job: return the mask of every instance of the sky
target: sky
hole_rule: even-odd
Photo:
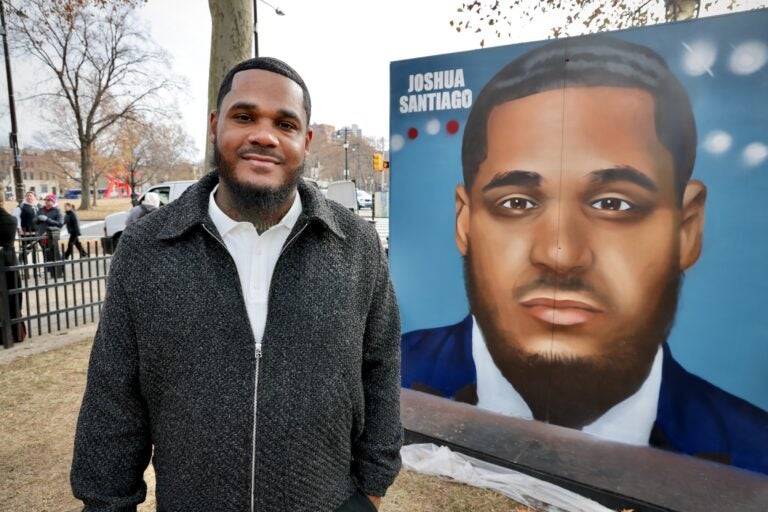
[[[311,93],[313,105],[312,121],[340,127],[357,124],[365,136],[388,137],[389,65],[391,61],[479,48],[478,39],[467,34],[459,34],[448,24],[461,0],[391,0],[385,1],[353,0],[270,0],[269,4],[279,8],[286,14],[280,17],[266,4],[260,0],[258,6],[260,55],[278,57],[292,66],[302,75]],[[207,117],[207,87],[211,24],[207,0],[149,0],[140,11],[153,39],[171,55],[173,73],[186,78],[187,90],[178,97],[185,127],[195,143],[201,159],[204,151]],[[29,59],[14,58],[12,65],[20,143],[23,148],[34,143],[36,133],[44,133],[45,126],[35,111],[34,101],[23,101],[24,96],[35,76],[35,67]],[[7,133],[11,130],[3,72],[0,102],[0,132]],[[526,24],[527,33],[520,32],[516,41],[546,38],[545,30],[534,31],[532,24]],[[6,138],[3,134],[0,144],[5,145]]]
[[[389,137],[389,64],[393,61],[475,49],[479,48],[479,36],[465,32],[458,33],[449,24],[462,0],[322,0],[259,0],[258,5],[260,55],[278,57],[292,66],[302,75],[311,93],[313,106],[312,121],[340,127],[357,124],[365,136]],[[203,158],[207,129],[207,88],[211,25],[207,0],[149,0],[139,13],[154,40],[167,51],[172,59],[172,71],[186,80],[187,88],[176,100],[182,113],[184,126],[196,144],[198,158]],[[34,145],[35,137],[44,136],[45,126],[34,100],[23,100],[40,73],[31,59],[15,57],[12,66],[21,147]],[[545,39],[548,35],[548,24],[524,20],[513,29],[512,37],[502,40],[486,38],[486,47]],[[10,123],[3,68],[2,89],[0,96],[0,132],[9,133]],[[270,5],[280,8],[286,15],[278,16]],[[6,138],[3,134],[0,144],[5,145]]]

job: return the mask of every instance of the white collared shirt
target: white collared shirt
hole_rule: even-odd
[[[648,376],[638,391],[613,407],[592,423],[582,428],[582,431],[599,437],[628,444],[647,446],[656,416],[660,389],[663,352],[659,347]],[[473,316],[472,341],[472,351],[477,377],[477,386],[478,406],[505,415],[527,419],[533,419],[532,412],[522,397],[503,375],[494,362],[486,346],[484,338],[475,318]]]
[[[208,212],[235,263],[240,281],[249,320],[257,343],[262,341],[267,317],[269,293],[272,276],[282,248],[302,211],[302,206],[298,191],[290,209],[279,222],[260,235],[251,222],[237,222],[225,214],[216,203],[215,196],[218,184],[210,194]]]

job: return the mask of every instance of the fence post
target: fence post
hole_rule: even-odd
[[[6,270],[4,248],[0,247],[0,313],[1,331],[4,349],[12,348],[14,344],[11,326],[10,303],[8,284],[6,277]]]
[[[46,255],[45,253],[44,261],[55,264],[47,269],[52,277],[57,279],[64,277],[64,269],[63,262],[61,262],[61,254],[59,250],[59,244],[60,228],[51,226],[46,230],[47,242],[45,249]]]

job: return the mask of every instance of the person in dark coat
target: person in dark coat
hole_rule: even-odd
[[[4,209],[4,197],[0,193],[0,245],[3,251],[3,263],[6,267],[18,265],[18,263],[15,252],[14,242],[16,237],[17,227],[17,219]],[[21,311],[21,295],[12,295],[9,302],[10,318],[13,319],[18,318]],[[19,288],[20,279],[17,271],[5,271],[6,285],[9,290]],[[18,343],[24,340],[26,331],[23,323],[11,326],[12,335],[14,343]]]
[[[40,209],[35,192],[31,190],[25,193],[23,201],[19,204],[19,234],[21,238],[21,259],[26,265],[27,261],[27,254],[34,251],[37,240],[31,238],[37,236],[35,220],[39,214]]]
[[[75,211],[74,205],[71,203],[65,203],[64,207],[65,211],[64,222],[67,228],[69,235],[69,239],[67,247],[64,254],[64,259],[67,259],[73,256],[74,246],[79,250],[80,257],[87,257],[89,256],[88,252],[83,247],[79,239],[81,233],[79,224],[79,220]]]
[[[56,205],[57,199],[54,194],[48,194],[45,198],[44,205],[39,211],[35,221],[36,230],[39,237],[43,237],[40,242],[43,248],[44,262],[56,261],[60,259],[60,254],[56,236],[54,240],[49,240],[54,230],[58,231],[64,224],[62,213]],[[45,267],[53,277],[57,275],[56,270],[52,267]]]
[[[40,207],[38,204],[35,192],[30,190],[26,194],[20,206],[20,227],[23,235],[28,236],[33,236],[36,232],[35,219],[39,213]]]

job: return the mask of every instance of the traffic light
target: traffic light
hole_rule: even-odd
[[[376,171],[382,171],[384,167],[383,157],[383,153],[374,153],[373,156],[373,169]]]

